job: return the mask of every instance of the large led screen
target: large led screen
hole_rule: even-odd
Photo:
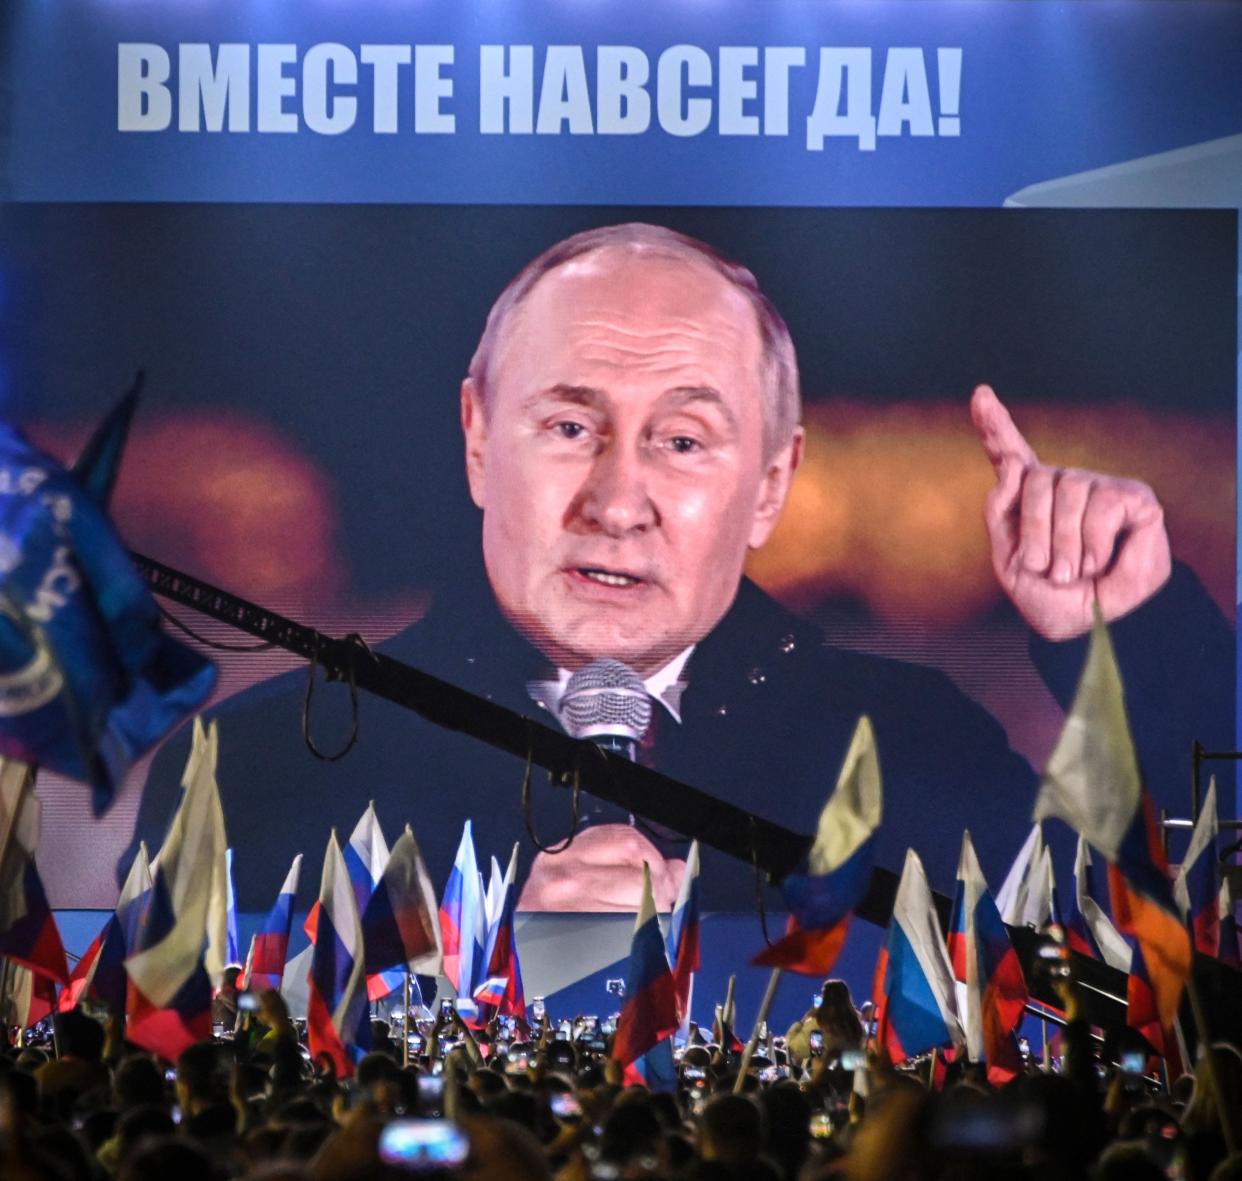
[[[949,892],[963,829],[969,827],[989,879],[997,883],[1027,831],[1036,786],[1081,664],[1094,593],[1109,612],[1143,768],[1158,805],[1188,812],[1191,741],[1232,748],[1237,244],[1234,213],[1195,211],[34,204],[7,207],[0,222],[8,401],[34,440],[64,459],[140,368],[147,384],[115,498],[115,517],[135,550],[334,635],[357,631],[368,645],[553,726],[571,673],[602,656],[622,658],[651,694],[637,757],[676,779],[809,834],[861,713],[874,722],[886,797],[878,860],[894,870],[911,844],[925,859],[934,886]],[[307,710],[305,664],[279,651],[218,651],[221,785],[241,908],[265,908],[295,851],[316,863],[333,825],[344,836],[371,799],[390,838],[410,822],[441,885],[467,818],[482,860],[519,850],[527,909],[631,910],[644,858],[667,907],[686,851],[682,836],[584,797],[570,850],[536,856],[572,830],[572,794],[535,772],[529,813],[520,807],[524,763],[363,694],[353,750],[335,762],[314,755],[338,752],[355,721],[346,686],[319,684]],[[44,776],[43,870],[55,906],[107,906],[138,838],[157,844],[176,801],[188,740],[184,730],[136,768],[111,813],[93,823],[82,788]],[[530,261],[573,234],[627,222],[670,229],[704,244],[710,255],[658,229],[608,234],[521,291],[471,370],[490,307]],[[757,890],[751,866],[705,852],[704,901],[712,909],[750,909]],[[782,322],[797,354],[804,437],[790,434],[792,372],[783,359]],[[244,650],[247,638],[172,608],[196,632]]]

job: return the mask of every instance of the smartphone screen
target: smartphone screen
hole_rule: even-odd
[[[469,1142],[464,1133],[453,1124],[440,1120],[396,1120],[386,1126],[380,1136],[379,1155],[384,1163],[415,1172],[436,1172],[463,1164],[469,1153]]]
[[[559,1092],[552,1095],[550,1102],[551,1111],[556,1118],[562,1120],[575,1120],[581,1117],[582,1113],[581,1105],[575,1096],[569,1092]]]

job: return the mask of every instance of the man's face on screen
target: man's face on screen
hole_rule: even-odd
[[[745,297],[705,264],[600,250],[544,275],[511,316],[490,363],[486,411],[469,380],[462,390],[471,495],[483,510],[483,549],[488,576],[503,612],[553,663],[572,670],[601,657],[619,658],[647,676],[713,629],[735,596],[748,548],[766,541],[785,498],[797,443],[765,461],[760,375],[761,343],[755,313]]]

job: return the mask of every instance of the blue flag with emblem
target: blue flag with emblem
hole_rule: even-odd
[[[0,753],[90,783],[96,815],[106,810],[127,767],[207,698],[216,677],[211,663],[160,631],[158,610],[105,513],[136,401],[135,388],[109,413],[70,472],[34,448],[12,424],[0,423]]]

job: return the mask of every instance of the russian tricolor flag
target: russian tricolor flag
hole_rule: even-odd
[[[189,1044],[209,1038],[211,1031],[211,986],[204,951],[219,959],[222,970],[226,921],[224,884],[226,839],[215,771],[215,727],[205,736],[196,720],[195,742],[187,770],[187,785],[156,860],[151,891],[126,966],[129,977],[127,1036],[138,1045],[173,1061]]]
[[[1121,934],[1133,936],[1137,943],[1127,991],[1127,1023],[1144,1034],[1162,1055],[1191,966],[1191,942],[1176,907],[1168,877],[1168,867],[1150,799],[1143,788],[1125,708],[1123,689],[1110,638],[1097,608],[1087,658],[1063,731],[1046,767],[1035,806],[1034,819],[1056,816],[1064,820],[1110,861],[1110,887],[1113,914]]]
[[[227,912],[226,925],[226,944],[225,957],[228,964],[240,963],[237,914],[233,873],[233,851],[230,847],[226,852],[226,908]]]
[[[191,1044],[210,1039],[212,987],[203,962],[201,928],[197,948],[191,947],[184,923],[179,921],[172,902],[176,874],[166,868],[162,856],[157,866],[137,945],[125,963],[132,984],[128,991],[126,1036],[130,1041],[172,1062]]]
[[[404,979],[407,971],[436,976],[442,968],[439,925],[434,896],[428,873],[412,829],[407,825],[391,851],[383,875],[372,893],[362,920],[368,978],[386,972]]]
[[[294,857],[278,895],[260,930],[253,939],[248,957],[246,989],[254,991],[281,988],[288,951],[293,913],[300,877],[302,853]]]
[[[144,913],[149,901],[153,883],[152,868],[147,846],[145,841],[139,843],[139,849],[122,888],[115,911],[123,932],[127,952],[136,947]]]
[[[911,848],[907,852],[892,915],[876,967],[873,995],[877,1006],[877,1044],[884,1047],[894,1063],[934,1048],[961,1044],[962,1034],[955,1008],[953,973],[926,875],[919,857]]]
[[[1080,835],[1077,841],[1075,864],[1075,880],[1074,903],[1065,925],[1068,945],[1075,951],[1090,958],[1100,960],[1121,971],[1129,973],[1132,955],[1130,946],[1115,928],[1100,903],[1094,879],[1092,858],[1088,844]]]
[[[365,981],[363,935],[355,895],[334,828],[325,851],[308,988],[309,994],[307,1019],[308,1041],[312,1056],[328,1053],[340,1078],[352,1075],[355,1061],[370,1045],[370,1024]]]
[[[497,858],[493,855],[490,859],[490,873],[483,899],[484,917],[484,927],[487,933],[489,942],[500,912],[504,874],[501,870]]]
[[[850,914],[869,884],[874,856],[875,835],[882,815],[882,787],[874,734],[868,717],[859,718],[834,790],[822,810],[805,873],[791,874],[780,885],[791,914],[786,935],[755,958],[753,963],[813,975],[822,975],[831,969],[843,944]]]
[[[1216,843],[1218,827],[1215,777],[1212,777],[1174,886],[1175,899],[1193,934],[1195,951],[1215,958],[1220,952],[1220,925],[1219,888]]]
[[[618,1020],[611,1055],[623,1067],[630,1067],[650,1055],[650,1069],[643,1071],[644,1064],[636,1065],[638,1076],[654,1088],[667,1085],[665,1057],[671,1068],[671,1038],[679,1024],[676,990],[657,916],[648,865],[644,861],[642,896],[632,939],[624,1001]],[[668,1053],[656,1048],[667,1042]]]
[[[700,848],[697,840],[691,843],[671,920],[669,936],[670,957],[675,985],[680,1023],[683,1030],[688,1027],[694,974],[701,965],[700,909]]]
[[[964,835],[957,873],[958,885],[948,939],[949,952],[960,1001],[958,1009],[970,1059],[987,1063],[989,1080],[998,1086],[1014,1078],[1021,1070],[1021,1060],[1013,1034],[1021,1020],[1029,996],[1019,961],[997,907],[991,896],[967,831]]]
[[[192,783],[202,783],[204,805],[207,809],[204,821],[210,831],[210,844],[199,849],[205,863],[195,872],[201,872],[200,887],[207,892],[205,968],[212,983],[219,986],[227,965],[237,962],[235,941],[230,942],[229,925],[232,902],[231,874],[223,814],[216,776],[218,763],[219,733],[218,721],[213,720],[205,727],[200,716],[193,718],[191,750],[181,780],[187,793]]]
[[[471,998],[483,969],[482,962],[486,932],[481,884],[472,836],[472,823],[467,819],[439,910],[439,917],[442,939],[444,973],[459,997]]]
[[[996,897],[996,904],[1004,922],[1011,926],[1025,926],[1028,909],[1028,897],[1040,866],[1044,849],[1041,824],[1034,824],[1008,872]]]
[[[359,819],[343,852],[345,862],[354,893],[359,913],[364,913],[372,892],[381,877],[389,855],[388,847],[374,810],[374,801],[369,801],[367,808]]]
[[[0,955],[27,968],[36,975],[64,984],[69,976],[63,945],[36,866],[35,858],[41,827],[41,804],[34,792],[34,769],[16,760],[0,759],[0,831],[9,833],[0,863]]]
[[[482,989],[475,989],[474,998],[478,1004],[495,1004],[498,1014],[514,1017],[526,1022],[526,1010],[522,978],[515,933],[516,879],[518,847],[515,843],[497,898],[498,914],[488,938],[483,971],[486,981]],[[492,1000],[495,991],[493,981],[501,978],[506,982],[498,1000]]]
[[[357,823],[343,852],[355,894],[359,914],[364,915],[373,892],[380,880],[389,859],[389,850],[374,809],[374,801],[369,801],[367,809]],[[404,973],[399,970],[368,974],[367,983],[368,998],[373,1001],[381,999],[403,985]]]
[[[121,890],[115,910],[77,964],[68,984],[59,997],[58,1008],[63,1012],[71,1010],[85,997],[106,1003],[113,1015],[120,1016],[125,1013],[128,982],[124,961],[136,939],[141,909],[148,901],[151,885],[148,855],[145,843],[141,844]]]

